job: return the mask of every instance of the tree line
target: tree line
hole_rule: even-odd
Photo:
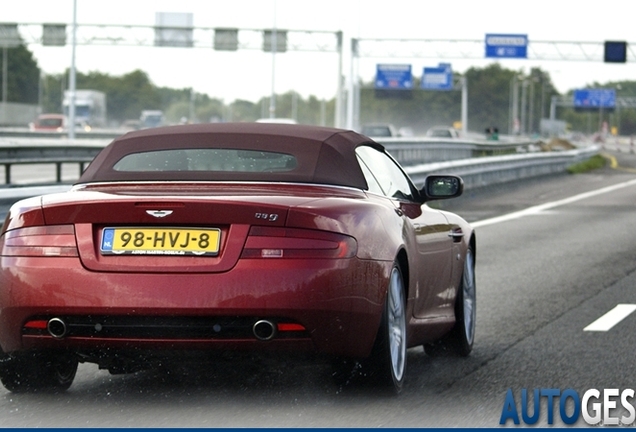
[[[220,99],[187,88],[177,89],[155,86],[147,73],[140,69],[120,76],[114,76],[98,72],[76,73],[76,88],[100,90],[106,93],[109,120],[115,124],[138,118],[142,110],[153,109],[163,110],[169,122],[175,123],[186,119],[191,122],[232,121],[250,121],[269,116],[269,95],[256,101],[237,100],[227,103]],[[494,126],[502,133],[514,132],[511,116],[514,82],[520,83],[517,111],[525,118],[524,129],[529,134],[539,134],[541,119],[549,116],[551,96],[570,96],[574,90],[562,95],[553,86],[549,73],[536,67],[528,72],[503,68],[497,62],[483,68],[470,68],[463,74],[454,74],[466,78],[468,93],[468,130],[480,131]],[[359,82],[360,123],[390,123],[399,128],[411,128],[417,135],[432,126],[457,124],[461,117],[461,91],[427,91],[419,89],[419,81],[415,79],[414,89],[393,97],[378,94],[371,82]],[[68,84],[69,72],[58,74],[42,74],[28,47],[22,45],[9,51],[7,70],[7,101],[41,105],[42,112],[61,112],[63,93]],[[321,100],[314,96],[303,97],[295,91],[276,95],[276,116],[294,118],[300,123],[334,126],[335,99]],[[623,109],[619,114],[607,110],[602,113],[578,112],[572,108],[558,107],[557,119],[565,121],[571,131],[577,131],[588,135],[598,131],[604,121],[611,127],[616,127],[621,135],[636,135],[636,109]],[[619,96],[624,97],[636,97],[636,80],[604,83],[590,83],[586,88],[609,88],[620,89]],[[0,81],[4,69],[0,57]],[[521,107],[522,87],[526,93]]]

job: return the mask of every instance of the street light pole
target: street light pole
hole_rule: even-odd
[[[534,98],[535,100],[534,86],[535,78],[532,78],[530,82],[530,92],[528,112],[528,121],[527,119],[528,125],[527,131],[531,136],[534,132]]]
[[[344,124],[343,119],[343,70],[344,45],[343,40],[343,33],[344,32],[340,31],[336,33],[337,40],[338,58],[337,89],[336,92],[336,102],[334,117],[334,125],[338,128],[343,127]]]
[[[356,101],[357,85],[357,68],[356,70],[358,54],[358,40],[352,37],[351,42],[351,57],[349,67],[349,78],[347,92],[347,104],[346,127],[348,129],[352,129],[356,126],[354,118],[355,116]]]
[[[559,97],[559,96],[554,95],[551,97],[550,112],[550,120],[552,121],[556,120],[556,107]]]
[[[69,82],[70,101],[69,102],[69,140],[75,140],[75,113],[76,91],[76,69],[75,65],[76,43],[76,38],[77,20],[76,16],[77,6],[77,0],[73,0],[73,11],[72,34],[72,55]]]
[[[621,129],[620,126],[620,109],[621,101],[617,96],[616,99],[616,133],[617,137],[620,136]],[[619,83],[616,88],[617,91],[622,89],[622,87]]]
[[[468,129],[467,125],[468,121],[468,109],[467,105],[468,101],[467,90],[467,80],[465,76],[461,76],[461,112],[462,132],[462,136],[466,137]]]
[[[521,108],[521,114],[520,127],[521,127],[520,131],[522,135],[525,135],[527,131],[527,91],[528,81],[524,79],[522,82]]]
[[[0,124],[4,125],[6,122],[7,103],[8,83],[8,47],[3,46],[3,54],[2,88],[2,107],[0,119]]]
[[[519,113],[518,111],[519,109],[518,78],[516,73],[511,80],[511,108],[510,131],[510,135],[515,134],[520,131],[517,129]]]
[[[275,77],[275,62],[277,47],[277,40],[276,17],[276,0],[273,0],[274,5],[273,8],[274,12],[273,23],[273,27],[271,35],[272,61],[272,73],[271,90],[271,94],[269,110],[269,118],[275,118],[276,114],[276,110]]]

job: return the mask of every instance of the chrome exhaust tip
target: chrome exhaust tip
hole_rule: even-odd
[[[267,341],[273,339],[276,335],[276,326],[273,322],[266,320],[259,320],[254,324],[252,328],[254,336],[258,339],[263,341]]]
[[[66,336],[67,332],[67,328],[66,324],[62,319],[58,318],[51,318],[47,324],[47,330],[51,336],[57,339],[60,339]]]

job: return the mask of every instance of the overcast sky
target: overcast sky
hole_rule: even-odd
[[[77,26],[96,24],[151,26],[155,24],[156,13],[192,13],[194,27],[209,28],[225,27],[257,30],[270,28],[335,32],[342,30],[347,48],[349,38],[483,40],[487,33],[510,34],[527,34],[532,48],[532,41],[555,41],[602,42],[606,40],[621,40],[636,43],[634,24],[636,4],[626,0],[605,0],[601,2],[546,0],[523,2],[480,0],[431,1],[427,0],[223,0],[111,0],[105,1],[77,0]],[[120,75],[139,69],[146,71],[154,84],[176,88],[189,88],[226,100],[245,99],[254,101],[275,91],[280,94],[293,88],[304,96],[333,97],[337,86],[338,55],[334,52],[309,52],[291,51],[276,55],[272,66],[272,55],[257,49],[242,49],[236,52],[221,52],[206,48],[127,47],[108,45],[77,45],[76,69],[84,73],[92,71]],[[534,61],[530,59],[499,60],[503,67],[528,72],[532,66],[548,71],[558,91],[589,87],[592,83],[636,79],[636,63],[619,64],[573,61]],[[0,22],[31,23],[71,23],[73,18],[73,0],[0,0]],[[377,63],[403,63],[412,65],[414,75],[420,77],[423,67],[435,67],[440,62],[451,63],[453,70],[463,72],[471,66],[486,67],[493,59],[461,59],[417,58],[415,51],[413,58],[360,58],[358,73],[365,81],[373,79]],[[28,45],[44,73],[59,73],[71,66],[71,47],[44,47],[36,43]],[[349,75],[348,53],[343,60],[344,74]],[[119,36],[116,30],[107,36]],[[38,35],[26,36],[27,40]]]

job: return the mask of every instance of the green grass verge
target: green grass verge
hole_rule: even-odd
[[[576,174],[583,173],[596,169],[602,168],[607,164],[607,160],[603,156],[599,155],[595,155],[589,159],[573,165],[567,168],[567,171],[572,174]]]

